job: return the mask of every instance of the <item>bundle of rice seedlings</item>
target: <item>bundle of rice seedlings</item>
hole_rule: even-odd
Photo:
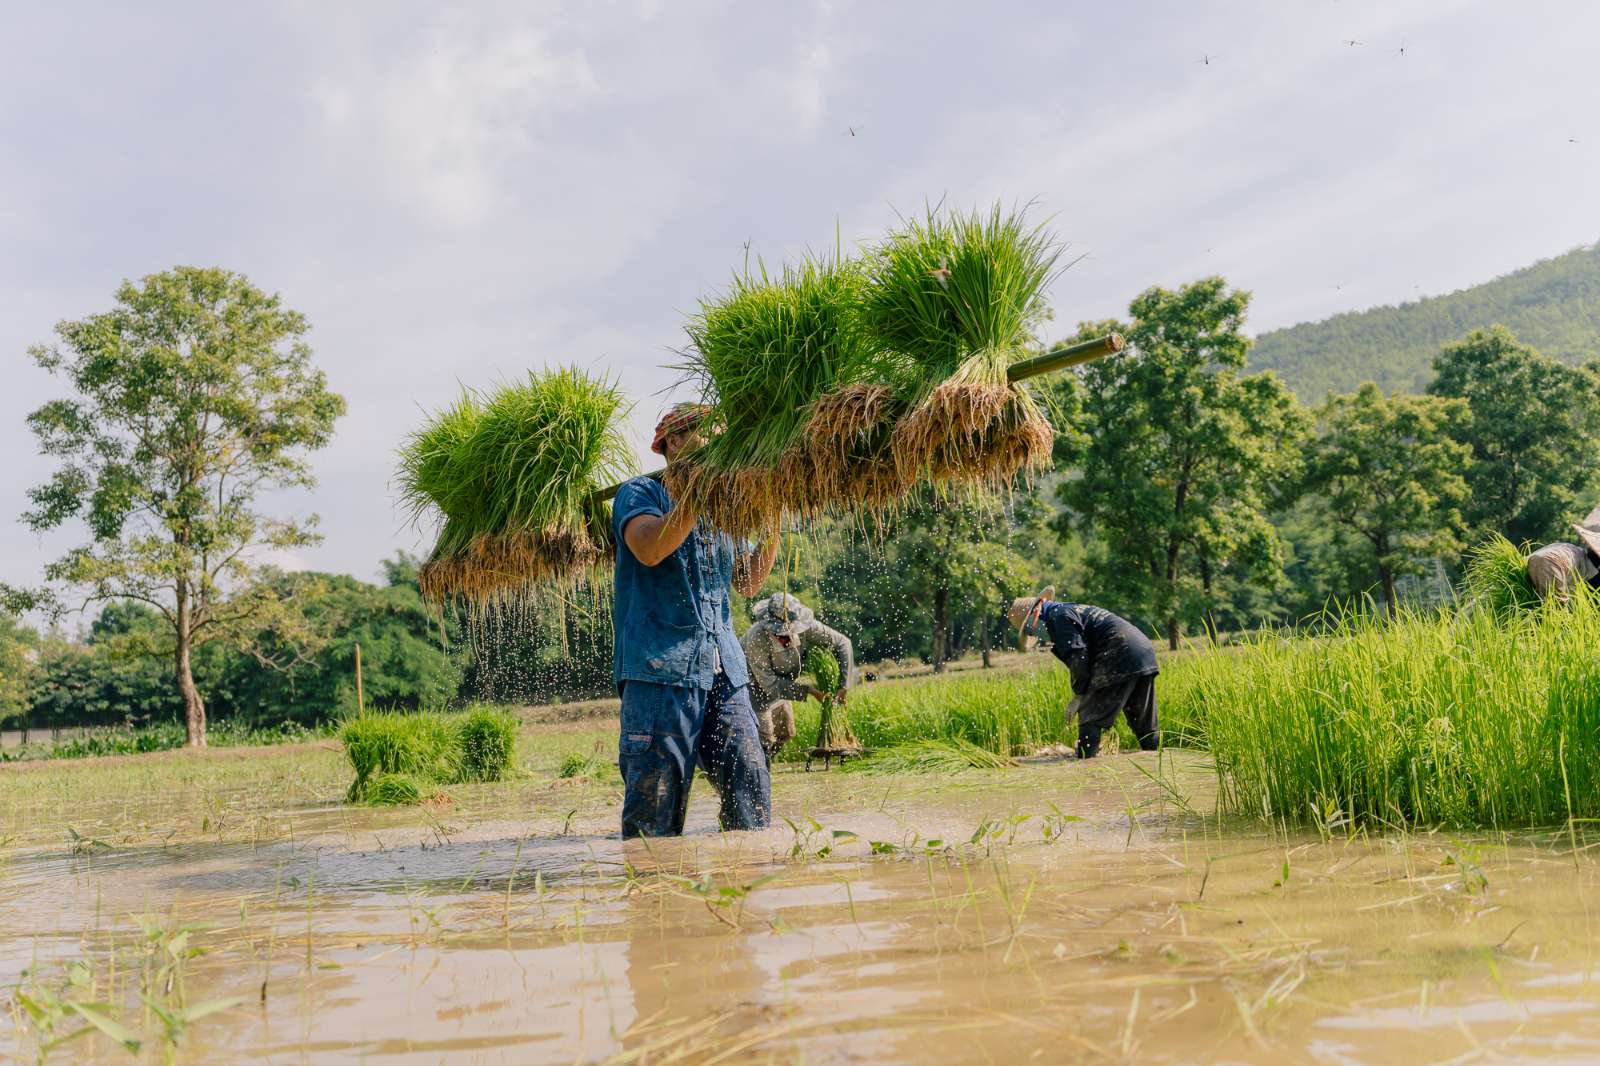
[[[457,727],[457,744],[460,752],[458,779],[464,781],[494,782],[502,780],[513,766],[519,722],[515,716],[501,709],[485,706],[471,709],[462,715]]]
[[[910,219],[877,248],[869,260],[869,281],[864,295],[863,322],[882,348],[896,358],[895,394],[908,410],[895,427],[890,445],[902,479],[1009,481],[1021,469],[1047,466],[1054,432],[1033,398],[1023,387],[1007,382],[1007,367],[1026,352],[1033,326],[1043,312],[1043,291],[1054,277],[1059,249],[1047,230],[1027,225],[1022,212],[1005,213],[998,205],[986,214],[930,210],[924,219]]]
[[[846,757],[859,754],[863,748],[851,731],[846,710],[834,697],[839,691],[842,679],[842,669],[837,659],[828,648],[812,647],[805,656],[805,669],[812,674],[815,687],[827,695],[819,701],[821,709],[817,741],[810,754],[811,758],[824,758],[830,764],[833,757]]]
[[[728,533],[747,535],[766,532],[784,512],[819,513],[838,499],[842,469],[817,466],[805,430],[818,419],[817,405],[839,387],[874,378],[875,347],[860,325],[859,311],[864,280],[859,263],[836,256],[808,259],[774,277],[762,269],[736,277],[726,295],[704,303],[686,327],[692,343],[684,369],[697,378],[712,408],[707,444],[668,468],[666,485],[675,498],[687,502]]]
[[[571,579],[602,564],[614,550],[609,525],[609,503],[596,495],[599,490],[634,473],[633,456],[620,427],[627,408],[616,384],[572,368],[530,372],[525,382],[507,384],[486,395],[467,393],[408,438],[400,452],[399,484],[401,496],[418,519],[436,515],[442,521],[435,548],[420,574],[422,592],[434,600],[481,605],[515,600],[539,582]]]
[[[870,756],[849,766],[853,771],[878,775],[905,774],[932,774],[951,775],[975,769],[997,769],[1014,767],[1016,763],[1010,758],[987,750],[962,738],[929,738],[900,744],[873,752]]]
[[[460,751],[457,741],[457,724],[452,716],[426,712],[370,712],[350,719],[342,728],[340,738],[356,776],[346,795],[351,802],[364,800],[374,782],[384,775],[407,775],[433,781],[456,780],[461,764]]]
[[[1537,607],[1541,601],[1529,578],[1525,553],[1497,532],[1469,551],[1463,575],[1463,591],[1469,603],[1499,613],[1519,611]]]
[[[432,783],[409,774],[385,773],[377,777],[366,791],[365,802],[371,806],[399,806],[418,805],[438,794],[439,790]]]

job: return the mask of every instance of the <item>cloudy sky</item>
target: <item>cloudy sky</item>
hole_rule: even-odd
[[[389,483],[395,442],[462,383],[481,385],[542,365],[572,363],[617,374],[638,406],[633,425],[641,441],[663,400],[684,315],[750,252],[769,261],[877,236],[902,212],[941,198],[962,205],[1035,200],[1082,259],[1052,293],[1058,324],[1118,314],[1141,288],[1219,273],[1252,292],[1255,331],[1468,285],[1600,237],[1600,5],[1584,2],[1289,0],[1219,3],[736,3],[732,2],[374,3],[9,4],[0,54],[0,440],[0,580],[28,584],[82,529],[40,538],[10,519],[49,472],[22,419],[63,389],[26,357],[59,320],[107,309],[118,282],[185,263],[238,270],[309,316],[316,359],[350,403],[334,444],[316,458],[320,489],[271,506],[321,514],[327,542],[297,562],[372,579],[384,554],[428,547],[395,510]]]

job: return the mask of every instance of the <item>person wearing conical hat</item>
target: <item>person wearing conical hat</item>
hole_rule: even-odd
[[[1018,650],[1025,650],[1032,641],[1049,641],[1053,654],[1069,668],[1078,716],[1078,736],[1075,751],[1080,760],[1096,756],[1104,730],[1113,726],[1121,711],[1143,750],[1156,750],[1160,742],[1155,680],[1159,672],[1155,649],[1148,637],[1129,621],[1095,605],[1054,601],[1053,585],[1032,596],[1013,600],[1007,616],[1017,629]]]
[[[1581,581],[1593,588],[1600,588],[1600,506],[1596,506],[1582,522],[1572,526],[1581,543],[1557,542],[1546,545],[1532,553],[1527,560],[1529,579],[1541,598],[1555,597],[1562,602],[1566,601],[1574,584]]]
[[[812,610],[791,594],[778,592],[752,606],[754,622],[742,640],[751,679],[751,698],[757,714],[763,746],[770,758],[796,733],[792,701],[810,697],[819,700],[832,696],[841,701],[846,698],[854,676],[853,646],[847,637],[818,620]],[[801,681],[807,651],[819,646],[830,650],[841,666],[841,684],[839,693],[825,693]]]

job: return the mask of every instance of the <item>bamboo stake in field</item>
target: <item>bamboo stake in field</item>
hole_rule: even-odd
[[[1123,350],[1126,342],[1120,334],[1113,333],[1105,336],[1058,349],[1040,356],[1018,362],[1008,367],[1007,380],[1013,383],[1049,374],[1091,362]],[[602,501],[612,499],[622,486],[620,482],[597,493],[595,498]],[[664,470],[656,470],[644,475],[659,481]]]
[[[358,714],[364,714],[364,705],[361,652],[360,646],[357,642],[354,646],[354,669]]]

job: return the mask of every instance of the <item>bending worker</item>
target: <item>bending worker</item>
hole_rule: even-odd
[[[1123,713],[1143,750],[1154,750],[1160,745],[1155,680],[1159,671],[1153,644],[1136,626],[1105,609],[1091,605],[1052,601],[1053,585],[1036,596],[1014,599],[1007,616],[1018,629],[1018,647],[1024,651],[1030,639],[1049,639],[1054,654],[1069,668],[1079,720],[1076,754],[1081,760],[1096,756],[1103,731],[1113,725],[1119,710]]]
[[[753,606],[754,622],[742,641],[751,676],[751,694],[759,725],[762,745],[770,759],[796,733],[792,701],[810,696],[819,700],[831,695],[843,703],[853,679],[853,648],[847,637],[817,620],[813,612],[792,595],[779,592]],[[818,646],[829,649],[841,665],[841,690],[836,694],[826,694],[800,680],[807,651]]]
[[[619,764],[625,787],[622,815],[622,837],[680,835],[696,764],[703,767],[720,797],[720,825],[724,830],[762,828],[770,821],[770,779],[749,694],[745,655],[733,632],[729,608],[730,586],[754,596],[771,571],[777,548],[776,530],[754,551],[741,551],[727,535],[710,530],[692,510],[673,504],[664,486],[650,477],[635,477],[620,487],[613,504],[613,529],[617,543],[614,606],[615,651],[614,676],[621,698]],[[651,448],[671,463],[702,443],[703,405],[679,404],[658,422]]]
[[[1600,507],[1596,507],[1583,522],[1572,527],[1582,543],[1555,542],[1536,550],[1527,559],[1528,575],[1531,583],[1541,598],[1548,599],[1553,593],[1559,601],[1565,602],[1573,585],[1578,582],[1586,583],[1592,587],[1600,587]]]

